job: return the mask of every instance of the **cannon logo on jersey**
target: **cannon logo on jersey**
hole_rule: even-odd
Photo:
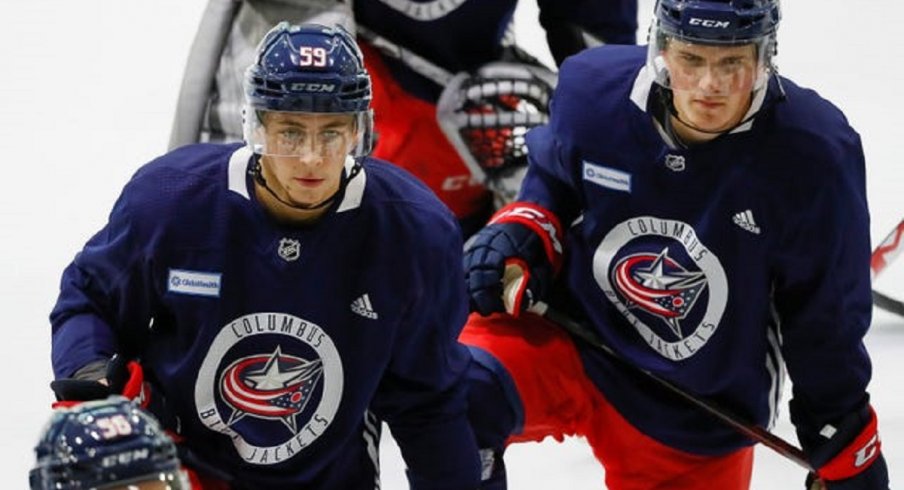
[[[199,371],[195,387],[195,399],[199,420],[209,429],[229,436],[236,451],[247,463],[258,465],[270,465],[284,462],[297,455],[321,436],[334,420],[343,393],[343,369],[341,359],[331,338],[318,325],[297,317],[281,313],[255,313],[238,318],[224,326],[212,343]]]
[[[646,343],[663,357],[676,361],[691,357],[707,343],[718,327],[727,302],[727,282],[722,264],[701,242],[690,225],[679,221],[650,217],[640,217],[625,221],[614,227],[604,238],[595,251],[593,266],[594,277],[607,298],[637,331]]]

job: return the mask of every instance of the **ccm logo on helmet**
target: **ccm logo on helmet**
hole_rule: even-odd
[[[336,84],[316,83],[293,83],[290,87],[291,91],[314,92],[323,92],[328,93],[333,92],[336,88]]]
[[[150,459],[151,456],[150,449],[146,448],[133,449],[135,450],[126,451],[113,455],[103,457],[101,460],[101,467],[108,468],[130,464],[134,462]]]
[[[719,21],[710,19],[692,18],[689,20],[690,25],[699,26],[710,28],[719,28],[724,29],[730,27],[730,21]]]

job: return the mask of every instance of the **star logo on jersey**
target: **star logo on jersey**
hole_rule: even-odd
[[[283,355],[278,345],[273,353],[266,355],[249,356],[236,360],[223,372],[220,383],[224,400],[233,410],[226,425],[231,426],[247,415],[265,419],[278,420],[288,427],[293,434],[297,434],[296,416],[303,411],[311,397],[311,393],[322,377],[322,364],[319,359],[310,361],[298,357]]]
[[[296,457],[323,435],[335,420],[343,396],[344,382],[343,362],[335,343],[325,330],[311,321],[281,312],[256,312],[236,318],[223,326],[208,346],[194,383],[194,401],[198,419],[208,430],[226,435],[238,457],[249,465],[264,466],[282,463]]]
[[[725,272],[717,256],[707,248],[690,224],[675,220],[649,216],[642,216],[626,220],[614,226],[603,238],[597,247],[593,259],[593,275],[603,294],[625,320],[623,324],[626,328],[635,330],[640,339],[661,356],[674,361],[682,361],[692,356],[706,345],[717,330],[727,305],[728,287]]]
[[[700,272],[689,272],[668,256],[668,248],[664,248],[658,255],[650,254],[635,254],[624,258],[615,266],[613,275],[615,287],[627,299],[629,308],[640,308],[666,322],[677,339],[684,339],[679,321],[684,318],[691,309],[706,285],[705,275]]]

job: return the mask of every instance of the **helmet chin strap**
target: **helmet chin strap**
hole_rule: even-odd
[[[329,206],[339,197],[343,195],[348,182],[358,174],[362,168],[357,158],[351,171],[347,176],[343,170],[338,189],[331,195],[322,201],[318,203],[308,205],[292,203],[281,198],[268,184],[262,172],[262,167],[259,155],[254,160],[253,164],[249,170],[256,183],[263,187],[269,194],[279,202],[291,208],[306,211],[311,211],[321,209]]]

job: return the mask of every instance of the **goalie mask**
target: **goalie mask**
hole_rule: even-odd
[[[556,80],[555,74],[544,67],[520,63],[494,62],[483,66],[474,73],[459,73],[446,85],[436,107],[439,125],[468,167],[475,179],[494,192],[497,206],[514,200],[527,167],[527,149],[524,136],[531,128],[547,123],[549,116],[548,106]]]
[[[58,410],[53,413],[35,449],[37,461],[29,476],[31,490],[60,490],[138,488],[177,490],[186,490],[190,488],[180,467],[174,443],[163,431],[155,419],[123,397],[115,396],[105,400],[86,402],[69,409]]]

